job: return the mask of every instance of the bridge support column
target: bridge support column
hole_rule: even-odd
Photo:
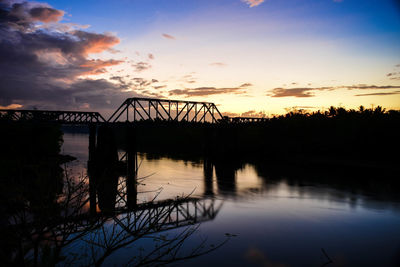
[[[126,183],[127,197],[127,201],[128,209],[134,209],[137,205],[137,163],[136,140],[136,130],[134,126],[128,125],[127,128],[127,176]]]
[[[95,156],[96,142],[97,126],[94,124],[90,124],[89,127],[89,151],[88,166],[89,188],[90,211],[92,215],[96,214],[96,189],[95,172],[94,167],[95,169]]]

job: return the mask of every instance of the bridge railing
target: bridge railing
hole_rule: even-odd
[[[225,118],[223,117],[214,103],[206,102],[187,101],[162,99],[142,98],[127,98],[122,104],[112,115],[108,120],[108,122],[126,121],[135,122],[133,121],[148,120],[176,121],[199,122],[206,122],[215,123]]]
[[[36,122],[55,122],[65,124],[77,124],[98,123],[106,121],[99,112],[94,112],[68,111],[61,111],[39,110],[14,110],[8,109],[6,110],[0,110],[0,119],[3,120],[22,122],[29,122],[27,121]]]

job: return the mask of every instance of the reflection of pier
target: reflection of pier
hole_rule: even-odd
[[[221,207],[221,203],[216,207],[216,200],[209,196],[213,195],[212,180],[213,166],[208,164],[208,186],[210,192],[202,198],[189,197],[157,201],[153,201],[146,203],[138,203],[137,198],[138,193],[137,186],[137,155],[134,142],[127,143],[127,151],[120,155],[118,155],[116,144],[112,142],[113,138],[112,131],[106,128],[101,128],[98,133],[96,142],[90,142],[90,154],[88,163],[90,207],[90,212],[91,216],[97,216],[103,214],[107,216],[129,217],[131,226],[134,227],[134,231],[151,232],[158,232],[211,220],[215,218]]]

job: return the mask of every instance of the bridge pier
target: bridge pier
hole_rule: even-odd
[[[96,146],[97,126],[94,124],[90,124],[89,127],[89,151],[88,166],[89,188],[90,211],[90,214],[95,215],[96,213],[96,191],[95,170],[95,154]]]
[[[135,127],[131,125],[127,125],[127,130],[126,128],[127,135],[126,139],[127,145],[126,151],[127,155],[127,176],[126,180],[127,200],[128,209],[132,209],[136,208],[137,204],[137,161],[136,138],[136,131]]]

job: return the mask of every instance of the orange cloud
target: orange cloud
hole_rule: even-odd
[[[100,53],[111,48],[116,45],[120,42],[119,38],[110,34],[101,34],[93,33],[82,31],[76,31],[72,33],[74,34],[73,35],[79,38],[81,43],[83,44],[84,53],[86,54],[95,53]]]
[[[265,1],[263,0],[243,0],[241,1],[247,4],[251,7],[254,7],[259,5]]]
[[[17,104],[9,104],[11,105],[3,106],[0,105],[0,110],[11,109],[18,109],[22,107],[23,107],[23,105]]]
[[[162,36],[167,39],[173,40],[177,40],[176,39],[174,36],[164,33],[163,32]]]

